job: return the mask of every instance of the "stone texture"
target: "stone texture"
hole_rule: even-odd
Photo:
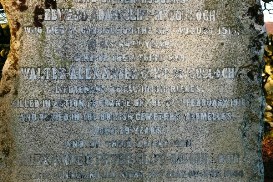
[[[9,18],[12,37],[11,50],[4,68],[0,91],[1,113],[1,176],[4,181],[174,181],[263,181],[263,170],[260,146],[261,142],[263,103],[261,84],[262,62],[259,58],[264,35],[261,29],[262,16],[257,1],[247,1],[184,0],[176,1],[91,1],[87,0],[51,1],[2,1]]]

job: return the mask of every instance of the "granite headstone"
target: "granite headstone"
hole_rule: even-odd
[[[262,15],[258,2],[251,0],[68,0],[44,0],[15,1],[1,0],[8,16],[12,34],[11,51],[3,72],[0,96],[3,132],[1,132],[1,178],[7,181],[51,181],[55,182],[66,181],[169,181],[190,182],[199,181],[210,182],[214,181],[229,182],[257,182],[263,180],[263,170],[260,147],[262,128],[263,99],[261,79],[262,62],[259,58],[261,54],[263,34],[261,23]]]

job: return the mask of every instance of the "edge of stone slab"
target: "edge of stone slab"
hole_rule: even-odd
[[[13,174],[13,170],[15,154],[15,149],[12,129],[11,127],[12,117],[11,119],[12,112],[11,107],[11,103],[13,96],[17,94],[16,88],[16,84],[18,77],[18,65],[19,59],[22,31],[21,22],[22,20],[20,11],[21,12],[23,11],[22,6],[26,6],[23,0],[18,1],[12,0],[0,0],[3,7],[7,16],[9,26],[11,35],[10,50],[8,57],[3,68],[2,77],[0,84],[0,181],[10,182],[14,181]]]

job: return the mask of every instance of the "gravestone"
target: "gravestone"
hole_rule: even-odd
[[[3,132],[1,140],[1,163],[2,179],[9,181],[139,181],[201,181],[242,182],[263,180],[263,170],[260,147],[262,126],[263,99],[261,85],[262,61],[258,59],[261,53],[263,34],[261,27],[262,16],[257,2],[248,0],[241,1],[215,0],[77,0],[13,1],[3,0],[2,3],[8,15],[11,26],[12,40],[10,56],[4,68],[0,95]]]

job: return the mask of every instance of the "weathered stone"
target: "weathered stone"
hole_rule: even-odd
[[[98,0],[28,1],[14,1],[2,0],[10,22],[12,42],[7,62],[4,68],[0,92],[1,136],[0,143],[2,171],[1,176],[3,181],[169,181],[226,181],[263,181],[263,171],[260,146],[261,142],[263,103],[261,84],[262,61],[258,59],[263,43],[263,34],[260,23],[261,11],[255,1],[176,0],[110,1]]]

